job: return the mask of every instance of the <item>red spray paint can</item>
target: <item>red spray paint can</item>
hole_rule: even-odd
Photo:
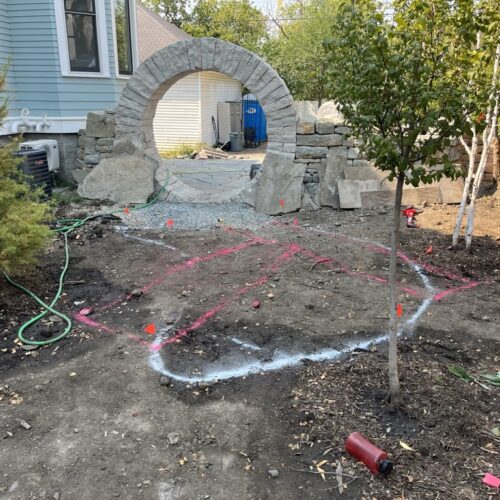
[[[379,474],[385,475],[389,474],[393,467],[392,463],[388,458],[387,453],[376,446],[367,439],[359,432],[355,432],[350,435],[346,441],[345,448],[347,452],[355,458],[364,463],[371,472],[376,475]]]

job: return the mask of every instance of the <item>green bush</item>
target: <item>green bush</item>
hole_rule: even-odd
[[[24,182],[18,169],[19,160],[13,154],[18,145],[15,141],[8,145],[0,148],[0,269],[10,273],[18,271],[24,266],[35,263],[36,253],[48,242],[51,232],[46,223],[50,217],[50,209],[48,204],[40,202],[39,193],[31,191],[28,185]],[[0,106],[0,123],[6,115],[7,103],[5,99]],[[2,90],[5,82],[5,71],[0,77],[0,90]]]

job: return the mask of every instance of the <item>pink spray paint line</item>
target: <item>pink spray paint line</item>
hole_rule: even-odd
[[[433,298],[434,301],[439,301],[445,297],[449,295],[453,294],[474,288],[482,284],[484,284],[487,282],[472,282],[465,285],[460,286],[448,289],[440,292],[434,295]]]
[[[375,253],[389,255],[390,249],[378,244],[358,238],[343,234],[317,230],[318,229],[310,228],[295,227],[278,221],[274,221],[270,224],[297,231],[297,230],[315,232],[319,233],[332,238],[358,243]],[[458,275],[444,268],[440,267],[424,262],[419,261],[411,258],[403,252],[399,250],[398,257],[407,264],[419,265],[418,266],[430,273],[441,276],[454,281],[469,282],[469,278]]]
[[[257,238],[253,239],[235,246],[223,248],[211,253],[189,259],[181,263],[169,267],[163,272],[162,276],[154,280],[140,289],[143,293],[147,293],[152,289],[160,285],[169,277],[179,272],[191,269],[201,263],[211,261],[211,260],[239,252],[249,247],[261,244],[271,244],[271,242]],[[103,311],[112,308],[120,303],[131,299],[132,295],[129,293],[123,295],[109,303],[98,308],[96,308],[96,311]]]
[[[236,291],[231,299],[228,299],[220,302],[215,306],[204,313],[195,320],[192,324],[176,333],[176,334],[160,343],[154,343],[150,344],[150,351],[159,351],[163,346],[174,343],[202,326],[210,319],[239,297],[246,294],[252,289],[258,286],[262,286],[268,282],[269,278],[268,276],[262,276],[254,282],[243,287]]]

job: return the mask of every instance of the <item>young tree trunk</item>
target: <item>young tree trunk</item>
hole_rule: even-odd
[[[452,238],[452,248],[456,248],[458,244],[462,223],[472,182],[474,176],[475,160],[477,152],[478,141],[475,126],[472,126],[472,140],[470,148],[466,143],[462,136],[460,140],[469,157],[468,173],[464,183],[464,187],[461,201],[458,212],[455,226]]]
[[[390,269],[389,286],[390,327],[389,346],[389,364],[388,368],[389,378],[389,396],[391,404],[398,406],[401,404],[401,393],[398,368],[398,354],[397,350],[398,328],[397,303],[398,296],[396,283],[397,259],[400,237],[400,225],[402,198],[404,181],[404,173],[399,173],[397,180],[397,184],[395,198],[393,224],[391,238]]]
[[[467,211],[467,224],[465,237],[466,241],[466,250],[470,252],[472,243],[472,236],[474,228],[474,220],[475,204],[487,162],[489,150],[495,136],[499,112],[500,93],[497,87],[500,62],[500,43],[496,48],[491,88],[491,92],[489,96],[489,104],[486,116],[486,126],[482,134],[483,148],[479,164],[474,181],[469,205]]]

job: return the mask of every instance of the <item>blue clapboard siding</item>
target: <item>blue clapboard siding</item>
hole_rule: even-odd
[[[95,0],[105,2],[107,35],[107,43],[110,71],[110,78],[63,77],[61,73],[54,0],[0,0],[0,61],[6,61],[10,56],[9,83],[10,116],[18,116],[22,108],[29,108],[31,116],[39,116],[43,112],[52,117],[85,117],[88,111],[114,107],[126,80],[115,78],[115,55],[112,22],[112,0]]]

